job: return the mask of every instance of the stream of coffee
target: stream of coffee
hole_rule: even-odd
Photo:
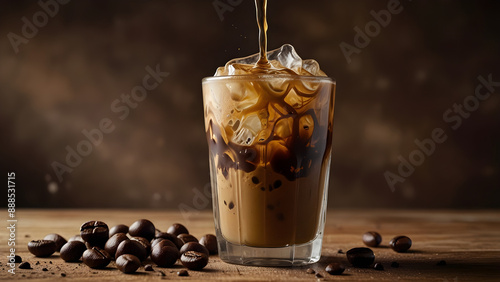
[[[260,57],[255,67],[258,68],[269,68],[270,64],[267,58],[267,30],[268,28],[266,15],[267,13],[267,0],[255,0],[257,22],[259,29],[259,43]]]

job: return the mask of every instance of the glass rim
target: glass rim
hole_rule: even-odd
[[[336,79],[326,76],[309,76],[289,74],[258,74],[256,75],[236,75],[214,76],[205,77],[202,79],[202,83],[213,81],[222,80],[246,80],[261,81],[278,78],[287,79],[309,80],[318,81],[330,82],[336,85]]]

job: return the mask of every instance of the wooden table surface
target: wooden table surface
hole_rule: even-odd
[[[324,276],[321,280],[346,280],[357,281],[361,280],[384,281],[405,280],[422,281],[500,281],[500,211],[451,211],[351,210],[333,210],[328,213],[322,257],[320,262],[309,266]],[[304,280],[318,280],[314,275],[305,273],[308,267],[281,268],[263,267],[248,267],[223,263],[217,256],[211,256],[208,266],[203,271],[189,271],[189,277],[178,277],[175,273],[183,267],[178,263],[172,268],[164,268],[154,267],[155,272],[147,272],[141,267],[136,274],[127,275],[118,271],[113,262],[105,270],[93,270],[81,263],[65,263],[57,253],[48,258],[36,258],[27,251],[27,244],[30,240],[39,239],[50,233],[58,233],[67,239],[72,236],[79,233],[79,228],[82,223],[89,220],[100,220],[106,222],[110,227],[121,223],[129,225],[136,220],[142,218],[150,219],[160,230],[164,231],[174,222],[184,223],[193,235],[200,237],[207,233],[214,233],[212,213],[208,211],[191,214],[186,221],[179,212],[171,211],[112,210],[45,210],[23,209],[16,212],[16,254],[21,256],[23,260],[31,263],[33,269],[15,269],[15,274],[9,274],[6,262],[9,248],[7,244],[10,233],[5,227],[0,233],[1,245],[0,280],[91,281],[153,281],[165,279],[192,280],[260,281],[279,280],[287,281]],[[340,249],[347,252],[350,248],[363,246],[362,233],[374,230],[383,236],[381,247],[372,248],[376,257],[375,261],[384,264],[385,271],[354,268],[348,264],[345,254],[337,252]],[[408,235],[414,242],[409,253],[396,253],[388,247],[388,243],[395,235]],[[340,276],[331,276],[323,270],[329,262],[340,262],[346,265],[346,271]],[[6,210],[2,215],[3,223],[8,226]],[[393,268],[389,265],[394,261],[400,264],[400,268]],[[447,261],[445,266],[435,265],[442,260]]]

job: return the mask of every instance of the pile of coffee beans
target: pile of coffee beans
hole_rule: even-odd
[[[218,253],[217,240],[213,234],[206,234],[199,240],[191,234],[185,226],[179,223],[172,224],[165,233],[156,228],[152,222],[146,219],[140,219],[133,223],[130,227],[120,224],[109,229],[107,224],[101,221],[89,221],[82,224],[80,228],[80,234],[72,237],[68,241],[58,234],[49,234],[41,240],[34,240],[28,243],[28,250],[37,257],[48,257],[56,252],[60,252],[60,257],[66,262],[76,262],[82,260],[84,264],[93,269],[99,269],[106,268],[114,259],[117,269],[127,274],[135,273],[149,257],[158,267],[171,267],[179,260],[183,266],[190,270],[202,270],[208,263],[210,255]],[[154,271],[152,264],[145,264],[144,271]],[[178,276],[189,276],[186,270],[179,270]]]

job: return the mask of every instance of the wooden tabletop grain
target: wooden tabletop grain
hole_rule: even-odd
[[[122,223],[128,225],[138,219],[145,218],[150,219],[163,232],[174,222],[184,223],[193,235],[200,237],[207,233],[214,233],[212,213],[208,211],[190,213],[188,219],[175,211],[113,210],[45,210],[25,209],[16,211],[15,234],[16,254],[21,256],[23,260],[31,263],[33,269],[18,269],[16,264],[15,275],[7,271],[11,268],[6,262],[9,251],[8,240],[11,235],[10,230],[4,227],[0,233],[1,245],[0,280],[61,281],[126,281],[187,280],[266,281],[272,280],[289,281],[311,280],[390,281],[398,280],[427,281],[500,281],[500,210],[478,211],[451,211],[433,210],[417,211],[395,210],[333,210],[328,212],[322,259],[309,267],[322,274],[323,278],[316,278],[314,274],[305,273],[308,267],[281,268],[263,267],[248,267],[223,263],[217,256],[211,256],[208,266],[203,271],[189,271],[189,277],[179,277],[175,274],[183,267],[179,263],[173,268],[154,267],[155,272],[147,272],[141,267],[136,274],[130,275],[120,273],[112,262],[105,270],[92,270],[82,263],[64,263],[57,253],[48,258],[36,258],[27,251],[27,244],[30,240],[39,239],[50,233],[58,233],[67,239],[78,233],[81,224],[89,220],[102,220],[110,226]],[[383,264],[385,270],[379,271],[371,268],[361,269],[350,266],[344,253],[351,248],[363,246],[362,234],[367,231],[377,231],[384,237],[381,246],[373,249],[376,257],[375,261]],[[397,253],[388,248],[388,243],[395,235],[408,235],[414,242],[409,253]],[[344,274],[337,276],[330,275],[323,270],[329,262],[339,262],[347,265]],[[6,210],[1,216],[5,226],[9,226]],[[398,268],[390,267],[393,261],[400,263]],[[446,261],[446,265],[436,265],[442,260]]]

